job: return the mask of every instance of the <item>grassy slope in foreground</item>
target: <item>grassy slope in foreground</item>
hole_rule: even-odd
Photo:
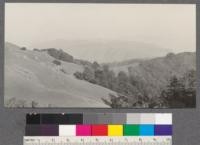
[[[83,70],[82,66],[78,65],[72,63],[62,62],[61,66],[57,66],[51,62],[55,60],[45,52],[40,52],[29,50],[21,50],[17,47],[13,48],[12,45],[7,44],[5,51],[5,101],[13,97],[20,100],[24,100],[30,106],[31,101],[34,101],[38,103],[38,107],[46,107],[50,105],[54,107],[107,107],[100,98],[107,98],[109,93],[115,93],[110,90],[97,85],[92,84],[85,81],[78,80],[73,76],[73,72]],[[61,68],[65,70],[66,74],[60,71]]]

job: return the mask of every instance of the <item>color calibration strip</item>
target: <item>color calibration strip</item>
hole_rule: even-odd
[[[47,114],[27,115],[26,136],[172,136],[172,114],[167,113],[163,114],[154,114],[150,113],[136,114],[132,113],[128,114],[123,114],[114,113],[110,114]]]

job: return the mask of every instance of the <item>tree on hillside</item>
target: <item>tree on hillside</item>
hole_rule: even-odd
[[[120,71],[117,76],[118,90],[120,93],[121,93],[125,92],[123,93],[127,94],[127,84],[128,78],[126,74],[127,73],[125,73],[122,71]]]
[[[102,69],[103,67],[103,76],[102,83],[104,87],[109,88],[110,81],[109,83],[110,80],[109,78],[110,76],[110,75],[109,72],[110,74],[109,66],[107,65],[103,65]]]
[[[167,89],[162,92],[162,96],[164,97],[164,100],[167,105],[167,106],[172,107],[174,107],[178,105],[178,106],[182,106],[184,104],[181,104],[181,98],[184,94],[184,87],[182,83],[180,82],[176,76],[172,76],[169,81],[169,84],[167,85]]]
[[[95,60],[92,65],[92,67],[94,70],[98,70],[96,69],[100,68],[100,66]]]
[[[133,87],[132,86],[130,83],[129,78],[125,72],[121,71],[118,73],[117,79],[118,89],[117,87],[118,92],[123,94],[127,96],[132,96],[133,95],[132,92]]]
[[[53,60],[52,63],[56,65],[61,65],[61,62],[58,60]]]
[[[196,72],[195,70],[191,70],[186,73],[185,74],[181,79],[180,82],[181,80],[184,85],[184,90],[185,88],[184,93],[185,93],[184,96],[183,100],[185,104],[186,107],[194,107],[196,103]]]
[[[77,79],[83,80],[84,78],[83,77],[83,73],[81,72],[75,72],[74,75]]]
[[[168,107],[194,107],[195,105],[196,99],[196,82],[195,71],[191,70],[184,74],[184,76],[180,78],[178,78],[175,76],[171,77],[171,79],[170,79],[166,89],[162,91],[161,95],[163,98],[164,105],[165,105]]]
[[[98,84],[102,86],[107,88],[108,87],[107,83],[107,79],[106,81],[104,71],[103,69],[97,69],[95,72],[95,78],[97,82],[97,84]]]
[[[21,47],[20,49],[25,51],[26,50],[28,49],[25,47]]]
[[[93,69],[89,67],[85,67],[84,71],[83,72],[83,79],[88,81],[92,83],[96,83],[95,79],[95,75]]]
[[[108,84],[108,88],[115,91],[117,90],[117,82],[115,74],[112,70],[108,72],[107,77]]]
[[[109,98],[111,99],[107,100],[102,98],[102,99],[104,103],[112,108],[126,108],[130,107],[128,101],[127,97],[121,94],[117,94],[117,96],[116,96],[113,94],[109,94]]]

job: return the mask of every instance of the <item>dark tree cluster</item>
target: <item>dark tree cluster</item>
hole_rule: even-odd
[[[61,62],[58,60],[53,60],[53,64],[57,65],[61,65]]]
[[[181,107],[195,107],[196,99],[196,72],[193,70],[186,72],[184,76],[179,78],[175,76],[171,77],[167,86],[165,90],[162,91],[162,94],[161,94],[165,105],[170,108]]]
[[[24,47],[19,48],[24,51],[27,50],[27,49],[28,48]]]
[[[56,59],[68,62],[73,62],[74,59],[73,56],[72,56],[65,52],[61,49],[59,50],[54,48],[50,48],[48,49],[44,49],[41,51],[47,51],[48,54]]]
[[[77,79],[84,80],[85,80],[91,83],[99,85],[112,90],[118,93],[118,96],[114,96],[113,94],[110,94],[110,100],[107,100],[103,99],[104,102],[108,105],[114,108],[119,107],[132,107],[141,106],[145,104],[146,103],[146,107],[147,106],[151,103],[152,104],[153,104],[149,98],[148,100],[148,93],[145,92],[144,86],[145,86],[142,81],[137,80],[137,79],[130,76],[126,73],[122,71],[121,71],[116,75],[112,70],[111,71],[107,65],[100,66],[96,61],[92,65],[88,66],[86,66],[83,72],[78,72],[74,73],[74,75]],[[146,102],[150,102],[149,104],[147,103]]]
[[[93,65],[89,65],[85,66],[84,71],[82,72],[78,72],[74,73],[74,76],[79,79],[84,80],[85,80],[94,84],[97,84],[104,87],[108,88],[112,90],[117,90],[116,79],[118,78],[114,75],[116,74],[112,71],[108,69],[110,68],[107,65],[101,66],[96,62],[95,62],[91,64]]]
[[[83,72],[78,72],[74,73],[75,77],[81,80],[85,80],[91,83],[99,85],[114,91],[118,93],[117,95],[111,94],[109,95],[110,99],[108,100],[102,99],[104,102],[106,104],[113,108],[142,108],[140,107],[147,108],[156,108],[165,107],[165,108],[178,106],[181,107],[195,107],[195,98],[196,94],[195,89],[196,89],[195,82],[196,82],[195,77],[195,71],[193,70],[189,71],[183,76],[179,78],[172,76],[169,81],[167,86],[161,91],[160,96],[152,97],[149,92],[148,86],[142,78],[136,76],[130,75],[122,71],[117,74],[114,73],[107,65],[101,66],[95,61],[92,65],[86,66]]]

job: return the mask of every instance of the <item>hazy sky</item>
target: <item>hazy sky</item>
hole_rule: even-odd
[[[104,42],[108,42],[111,47],[114,48],[116,44],[110,43],[115,41],[124,42],[138,42],[150,44],[164,50],[162,52],[171,51],[175,52],[190,51],[195,51],[196,47],[196,10],[195,5],[179,4],[174,5],[170,4],[160,5],[162,4],[74,4],[36,3],[9,3],[6,4],[5,19],[5,40],[19,45],[33,48],[36,47],[49,47],[49,41],[54,44],[60,40],[72,41],[76,43],[80,40],[84,41],[85,40],[90,42],[95,41],[95,42],[100,40]],[[81,48],[62,48],[65,49],[70,49],[71,53],[77,57],[81,57],[81,54],[76,54]],[[93,60],[95,59],[85,53],[83,58]],[[145,57],[150,57],[157,56],[147,52]],[[156,52],[152,51],[153,47],[149,47],[149,52]],[[105,53],[99,52],[99,55],[104,55]],[[105,57],[105,61],[112,61]],[[126,46],[122,49],[126,52]],[[100,49],[97,47],[93,47],[93,49]],[[137,49],[133,44],[133,49]],[[105,47],[108,43],[104,43]]]

